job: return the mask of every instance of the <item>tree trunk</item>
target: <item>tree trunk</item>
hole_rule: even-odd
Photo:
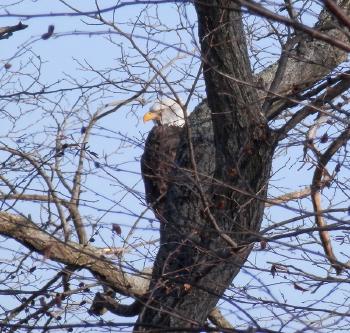
[[[193,153],[189,141],[189,132],[183,132],[183,144],[179,149],[177,159],[177,167],[174,171],[174,182],[168,191],[163,223],[161,227],[161,246],[155,262],[149,300],[139,317],[137,329],[150,332],[155,328],[186,328],[204,324],[208,315],[240,270],[251,250],[250,238],[258,232],[263,216],[263,212],[275,143],[262,113],[257,91],[253,84],[253,76],[250,68],[240,9],[230,1],[201,1],[196,7],[198,16],[199,34],[202,50],[204,76],[213,127],[213,139],[205,137],[212,149],[203,154],[203,141],[198,126],[191,126]],[[215,154],[214,171],[212,166],[213,153]],[[203,103],[202,108],[208,107]]]

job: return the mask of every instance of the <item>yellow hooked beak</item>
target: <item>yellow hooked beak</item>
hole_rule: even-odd
[[[160,115],[158,113],[152,112],[149,112],[145,113],[143,117],[143,121],[144,123],[151,120],[158,120],[159,122],[160,118]]]

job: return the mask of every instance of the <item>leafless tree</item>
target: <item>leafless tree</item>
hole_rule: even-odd
[[[0,16],[14,22],[0,28],[1,57],[0,128],[0,233],[1,237],[0,266],[0,327],[5,332],[41,330],[167,332],[349,332],[349,195],[348,141],[350,137],[349,109],[348,105],[350,80],[347,56],[349,50],[350,0],[254,1],[244,0],[118,2],[110,6],[96,1],[87,9],[63,0],[52,1],[63,10],[38,7],[26,12],[29,1],[12,1],[0,6]],[[143,107],[165,96],[181,104],[186,120],[175,160],[171,165],[167,191],[162,200],[162,219],[158,222],[144,196],[139,164],[147,133],[140,121]],[[43,58],[42,46],[55,47],[57,58],[69,55],[72,39],[82,41],[97,59],[70,54],[70,61],[60,73],[55,72],[55,60]],[[41,20],[53,20],[39,33],[29,32]],[[198,115],[203,122],[193,122],[191,111]],[[100,58],[109,59],[105,67]],[[17,45],[9,54],[9,45]]]

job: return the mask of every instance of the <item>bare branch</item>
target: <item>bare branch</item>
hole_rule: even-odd
[[[252,1],[248,0],[237,0],[235,1],[246,7],[252,12],[277,22],[283,23],[296,29],[306,33],[314,38],[321,40],[327,43],[327,44],[335,46],[343,51],[350,52],[350,46],[348,43],[344,42],[340,39],[336,39],[329,35],[321,32],[315,29],[309,27],[299,22],[277,14],[272,12],[258,4]],[[342,1],[344,7],[350,3],[347,1]]]
[[[279,196],[275,198],[270,198],[269,197],[268,202],[265,203],[265,207],[270,207],[278,204],[285,203],[292,200],[302,199],[310,195],[311,193],[311,187],[306,187],[303,189],[292,192]]]

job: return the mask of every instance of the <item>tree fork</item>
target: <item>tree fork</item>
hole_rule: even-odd
[[[135,330],[151,332],[160,328],[193,327],[203,325],[209,314],[241,268],[251,251],[250,236],[258,232],[263,216],[263,212],[275,144],[262,112],[249,61],[242,21],[241,13],[238,6],[229,1],[204,1],[195,4],[198,16],[199,34],[202,51],[203,70],[213,126],[215,151],[215,170],[212,185],[207,188],[205,192],[207,207],[198,194],[195,177],[190,173],[185,173],[180,170],[191,169],[191,162],[185,152],[189,143],[178,152],[178,168],[174,171],[176,180],[169,189],[166,198],[165,224],[161,228],[161,244],[156,260],[149,292],[150,297],[139,317]],[[210,223],[208,216],[208,209],[214,218],[221,232],[235,240],[240,248],[233,248]],[[207,170],[204,162],[204,167],[197,165],[197,172],[204,175]],[[255,196],[255,198],[232,190],[233,186]],[[212,156],[206,155],[201,157],[209,162]]]

